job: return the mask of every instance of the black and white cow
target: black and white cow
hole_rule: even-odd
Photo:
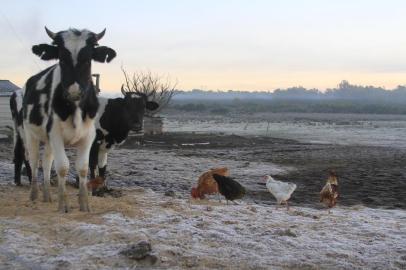
[[[50,172],[53,159],[58,179],[58,209],[62,212],[68,212],[68,201],[65,186],[65,180],[69,167],[69,161],[65,152],[65,146],[71,146],[77,148],[76,162],[75,166],[79,176],[80,185],[79,196],[80,211],[89,211],[88,196],[86,184],[90,149],[96,135],[94,123],[99,105],[96,95],[96,90],[91,79],[91,61],[109,62],[117,55],[113,49],[98,45],[98,41],[104,36],[105,30],[98,34],[85,30],[71,29],[55,33],[45,28],[48,35],[53,41],[53,45],[43,44],[33,46],[32,51],[42,59],[46,60],[57,59],[58,63],[29,78],[23,90],[23,115],[24,143],[27,149],[32,172],[31,191],[30,200],[38,199],[38,185],[37,178],[38,170],[39,148],[40,142],[44,143],[44,153],[42,165],[44,172],[44,184],[43,193],[45,202],[51,201],[50,190]]]
[[[21,186],[21,174],[22,164],[24,163],[30,183],[32,178],[31,173],[31,169],[27,157],[26,149],[24,146],[23,137],[24,139],[23,127],[22,97],[22,92],[19,88],[11,95],[10,100],[10,108],[12,116],[13,121],[14,139],[14,149],[13,153],[14,155],[13,159],[14,165],[14,181],[17,186]]]
[[[96,123],[96,138],[91,149],[89,162],[90,170],[90,177],[94,178],[96,173],[96,169],[98,166],[98,175],[105,178],[107,163],[107,157],[108,153],[113,146],[122,144],[127,138],[131,129],[137,132],[143,131],[143,118],[146,110],[151,111],[155,110],[159,107],[158,103],[152,101],[148,101],[148,97],[144,94],[141,94],[129,92],[123,92],[125,98],[117,98],[113,99],[99,98],[100,105]]]

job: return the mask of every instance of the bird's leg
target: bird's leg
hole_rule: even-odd
[[[235,205],[239,205],[237,202],[233,201],[232,201]]]
[[[286,207],[287,207],[287,211],[289,211],[290,207],[289,206],[288,201],[285,201]]]
[[[218,194],[219,203],[221,203],[221,197],[220,193],[216,193]]]

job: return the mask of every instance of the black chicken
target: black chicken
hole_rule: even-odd
[[[226,198],[227,202],[227,205],[229,200],[234,202],[236,204],[234,200],[243,198],[246,192],[245,188],[239,183],[231,178],[229,177],[216,174],[213,174],[213,177],[217,183],[218,185],[220,195],[221,194]]]

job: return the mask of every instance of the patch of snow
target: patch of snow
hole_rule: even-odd
[[[193,267],[204,269],[229,268],[236,269],[284,269],[288,268],[329,269],[402,269],[406,263],[406,212],[401,210],[384,210],[361,207],[343,208],[335,208],[330,215],[323,211],[307,208],[296,207],[288,213],[285,209],[250,204],[244,202],[240,205],[214,204],[208,212],[206,204],[194,204],[186,200],[168,198],[153,192],[145,192],[134,197],[143,213],[143,217],[131,217],[119,212],[111,212],[101,215],[102,220],[98,224],[72,221],[56,225],[46,235],[41,229],[42,224],[29,223],[21,218],[9,218],[0,220],[0,259],[6,259],[11,267],[23,268],[28,265],[34,268],[43,269],[61,268],[84,269],[114,268],[123,269],[131,267],[137,264],[121,256],[118,252],[129,244],[144,240],[150,241],[154,251],[160,259],[159,265],[165,268],[178,269],[185,267]]]

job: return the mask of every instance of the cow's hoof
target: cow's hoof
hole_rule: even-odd
[[[15,182],[15,185],[18,186],[22,186],[21,182]]]

